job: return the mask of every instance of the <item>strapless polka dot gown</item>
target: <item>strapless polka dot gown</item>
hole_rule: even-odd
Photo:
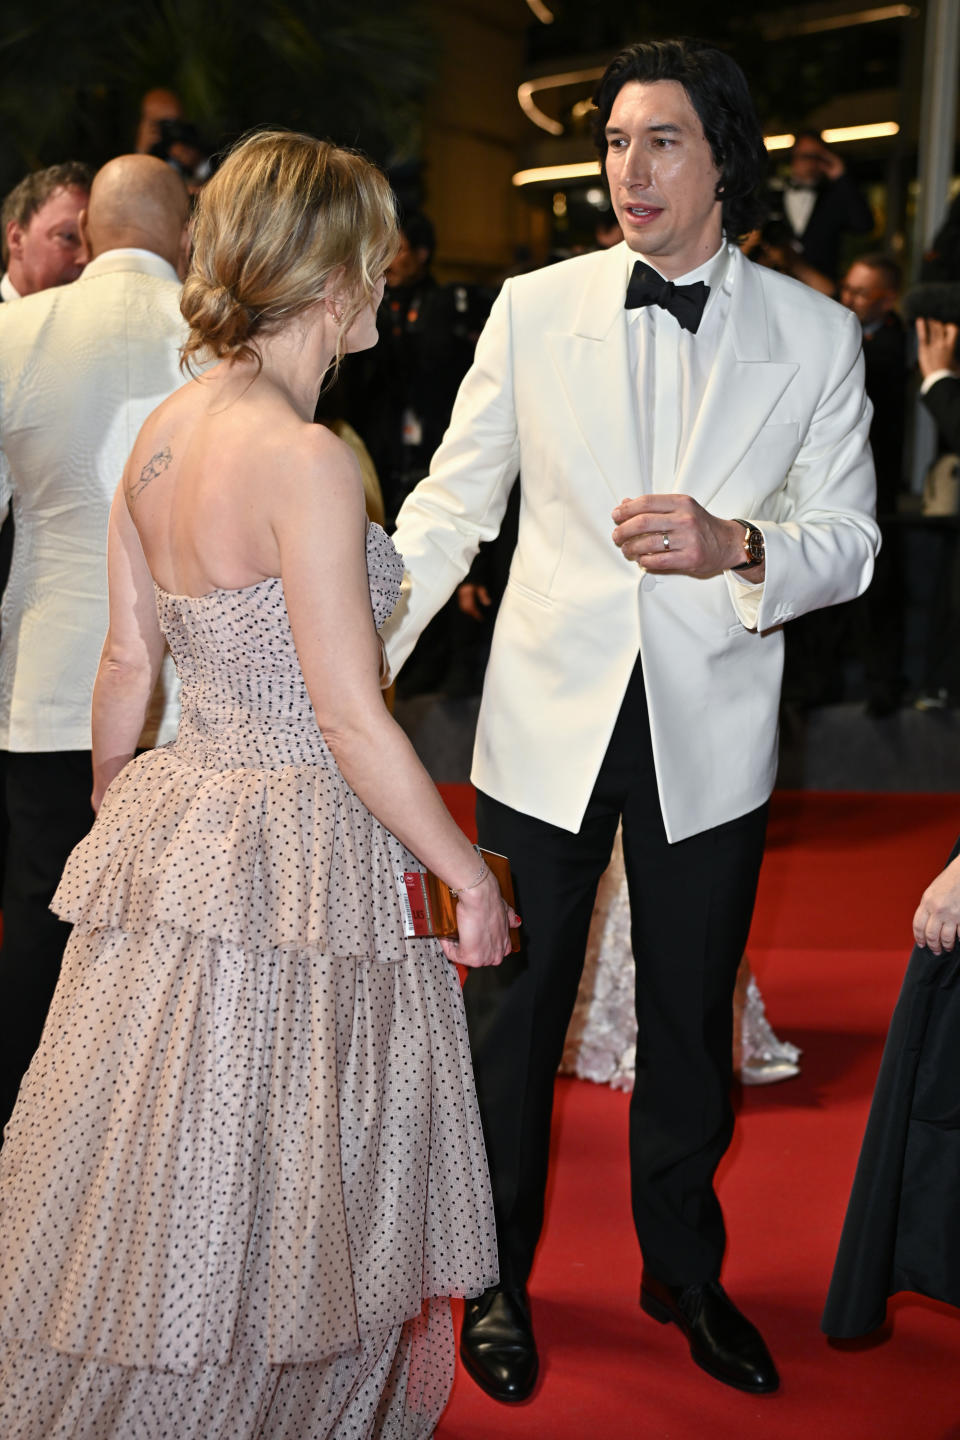
[[[340,774],[313,716],[293,644],[279,578],[194,599],[157,592],[160,618],[182,680],[182,721],[176,742],[132,761],[111,785],[94,828],[69,859],[53,908],[74,927],[41,1045],[23,1083],[0,1157],[0,1428],[4,1440],[342,1440],[372,1436],[411,1440],[431,1434],[453,1383],[454,1347],[447,1295],[477,1294],[497,1277],[494,1222],[458,979],[435,941],[404,939],[396,879],[413,858],[368,812]],[[381,624],[397,601],[403,566],[386,534],[371,525],[366,550],[375,619]]]

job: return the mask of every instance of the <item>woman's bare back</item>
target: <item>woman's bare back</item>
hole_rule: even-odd
[[[306,421],[267,376],[255,373],[253,365],[223,363],[180,388],[152,413],[138,435],[123,477],[126,502],[155,582],[170,593],[197,596],[218,589],[240,589],[281,572],[273,519],[277,505],[323,461],[325,449],[332,455],[346,447],[330,431]]]

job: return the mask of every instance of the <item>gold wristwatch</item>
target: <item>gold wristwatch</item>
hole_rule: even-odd
[[[765,556],[765,544],[762,532],[750,522],[735,516],[735,522],[745,528],[743,547],[747,558],[740,564],[730,567],[734,570],[741,570],[754,567],[764,562]]]

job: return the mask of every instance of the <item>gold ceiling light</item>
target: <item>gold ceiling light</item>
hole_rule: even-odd
[[[520,187],[546,181],[557,182],[598,176],[601,172],[599,161],[588,161],[537,167],[519,171],[512,176],[513,186]]]
[[[803,21],[790,28],[794,34],[807,34],[839,29],[902,18],[915,18],[919,13],[918,7],[910,4],[889,4],[860,10],[839,15],[822,17]]]
[[[541,23],[546,24],[553,23],[555,17],[553,13],[542,0],[527,0],[528,6],[534,15]]]
[[[602,66],[586,69],[545,76],[523,82],[518,88],[517,95],[520,106],[531,121],[542,129],[553,135],[560,135],[564,133],[564,125],[548,115],[538,107],[533,98],[539,91],[558,88],[599,78],[604,72]]]
[[[801,20],[793,18],[791,11],[777,18],[772,17],[762,24],[763,32],[768,41],[853,28],[872,23],[916,18],[921,13],[917,4],[890,4]]]
[[[900,128],[898,123],[892,121],[852,126],[828,128],[821,132],[823,141],[827,144],[841,143],[897,135]]]
[[[795,139],[794,134],[778,134],[780,135],[764,136],[764,142],[765,148],[769,151],[788,149],[793,146]]]

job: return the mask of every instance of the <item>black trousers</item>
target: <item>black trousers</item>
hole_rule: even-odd
[[[20,1081],[36,1049],[59,974],[62,957],[71,927],[51,914],[49,906],[68,855],[93,824],[91,759],[89,750],[6,754],[6,797],[8,829],[8,849],[3,891],[3,940],[0,957],[0,1125],[5,1125],[12,1111]]]
[[[630,1159],[634,1220],[645,1264],[659,1279],[675,1285],[717,1278],[726,1244],[722,1213],[713,1186],[715,1171],[732,1138],[732,999],[738,965],[747,939],[764,845],[767,807],[673,845],[667,843],[657,792],[641,667],[638,660],[580,831],[574,834],[525,815],[480,793],[476,807],[480,844],[510,856],[524,949],[497,968],[469,971],[464,994],[483,1125],[492,1174],[503,1284],[525,1285],[542,1226],[554,1081],[581,974],[596,887],[610,857],[618,823],[622,816],[625,866],[630,894],[638,1024],[636,1082],[630,1109]]]

